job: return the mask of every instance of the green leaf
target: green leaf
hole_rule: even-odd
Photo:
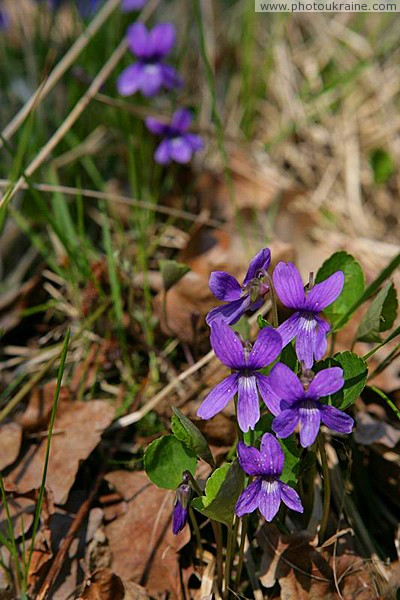
[[[333,395],[329,396],[329,400],[331,404],[341,410],[345,410],[349,406],[355,401],[365,387],[368,371],[367,366],[364,360],[353,352],[348,351],[336,354],[333,358],[329,358],[323,361],[318,362],[315,367],[316,372],[329,367],[339,366],[343,369],[344,385],[342,389]]]
[[[364,274],[360,265],[352,256],[343,251],[334,254],[323,263],[316,276],[316,283],[320,283],[339,270],[343,271],[345,278],[343,289],[337,300],[327,307],[324,312],[335,330],[342,326],[347,322],[351,315],[349,310],[357,301],[362,295],[364,291]]]
[[[340,329],[348,320],[358,307],[375,294],[382,284],[400,265],[400,253],[398,253],[380,273],[376,278],[376,279],[369,284],[361,296],[349,309],[347,313],[336,323],[335,328],[336,331]]]
[[[266,327],[272,327],[271,323],[268,322],[262,315],[258,315],[257,320],[257,324],[260,329],[262,329]]]
[[[159,262],[160,270],[162,277],[165,291],[167,291],[176,283],[187,273],[190,271],[190,268],[186,265],[173,260],[160,260]]]
[[[205,496],[198,497],[193,500],[191,504],[194,508],[204,515],[216,521],[224,523],[229,527],[233,521],[235,505],[243,488],[245,475],[236,460],[231,464],[227,463],[215,470],[207,482],[205,490]]]
[[[197,462],[196,455],[179,440],[173,435],[167,435],[159,438],[152,442],[147,448],[144,457],[144,466],[149,479],[159,487],[169,489],[176,489],[182,481],[182,473],[187,470],[194,474]]]
[[[396,170],[392,157],[384,150],[380,148],[373,150],[370,155],[370,163],[373,170],[374,178],[375,183],[379,184],[384,183],[394,174]]]
[[[388,283],[377,295],[370,305],[359,326],[356,335],[357,340],[368,342],[381,342],[380,332],[385,331],[391,328],[396,317],[398,304],[396,290],[393,283]]]
[[[294,485],[297,483],[300,467],[300,451],[298,443],[295,436],[291,434],[288,438],[282,439],[277,438],[282,447],[285,457],[283,472],[280,478],[284,483],[288,483]]]
[[[298,361],[296,353],[293,344],[289,343],[283,348],[278,361],[283,363],[287,365],[292,371],[296,373],[298,369]]]
[[[171,426],[173,434],[199,457],[209,464],[212,468],[216,465],[206,440],[204,436],[192,421],[185,416],[178,408],[172,406],[173,414],[171,421]]]

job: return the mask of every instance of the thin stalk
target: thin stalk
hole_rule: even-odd
[[[16,586],[16,590],[19,595],[21,588],[21,574],[19,557],[17,545],[14,536],[13,529],[13,525],[5,490],[1,473],[0,474],[0,489],[2,501],[5,511],[10,547],[7,548],[12,556],[14,561],[15,568]]]
[[[43,469],[41,485],[40,486],[32,531],[32,535],[29,553],[26,568],[24,585],[27,586],[27,580],[30,566],[34,549],[34,545],[35,539],[39,526],[40,517],[43,503],[46,486],[46,482],[50,453],[51,440],[54,427],[58,403],[62,380],[65,368],[70,336],[70,331],[68,329],[64,342],[61,356],[53,405],[50,417]]]
[[[235,525],[227,528],[227,544],[225,561],[224,580],[224,599],[228,600],[229,596],[230,584],[231,573],[232,555],[233,554],[235,531],[237,531],[237,525],[238,519],[236,519]]]
[[[198,547],[199,547],[200,556],[199,557],[201,562],[203,560],[203,556],[204,550],[201,538],[201,534],[194,511],[190,506],[189,508],[189,516],[195,535]]]
[[[329,470],[328,465],[326,452],[323,438],[320,433],[318,436],[318,447],[320,454],[323,474],[324,480],[324,491],[323,514],[322,516],[319,534],[319,543],[321,544],[324,539],[329,517],[330,505],[330,501],[331,491]]]
[[[245,515],[240,519],[241,523],[240,539],[239,554],[239,560],[235,580],[234,591],[237,592],[239,588],[244,561],[244,549],[246,540],[248,524],[248,515]]]
[[[217,576],[217,588],[220,595],[222,595],[223,569],[223,551],[222,532],[221,523],[211,520],[210,521],[213,529],[216,545],[216,554]]]
[[[272,279],[268,273],[267,272],[266,276],[270,290],[271,301],[272,307],[272,319],[273,325],[276,329],[279,325],[276,295]]]

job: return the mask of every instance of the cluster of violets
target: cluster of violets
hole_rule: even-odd
[[[153,97],[159,94],[163,89],[170,90],[182,87],[183,81],[175,69],[166,62],[166,58],[173,48],[176,40],[176,29],[171,23],[161,23],[156,25],[149,31],[142,22],[136,22],[128,28],[127,35],[128,46],[136,60],[121,73],[117,81],[117,88],[119,93],[124,96],[130,96],[138,92],[147,97]],[[188,132],[193,118],[191,112],[185,108],[179,108],[173,115],[171,121],[167,123],[151,117],[145,119],[146,125],[150,132],[163,138],[155,153],[154,158],[156,162],[162,165],[167,165],[173,161],[183,164],[190,161],[194,153],[205,147],[203,141],[199,135]]]
[[[253,479],[240,496],[236,505],[236,513],[239,517],[258,509],[267,521],[271,521],[278,512],[281,501],[294,511],[304,512],[297,491],[280,480],[284,465],[284,453],[277,438],[286,438],[298,430],[301,447],[306,448],[315,443],[321,423],[336,432],[347,434],[351,432],[354,422],[349,415],[321,400],[341,389],[344,385],[343,372],[339,367],[327,368],[312,372],[313,362],[322,359],[326,351],[330,325],[321,316],[322,311],[338,298],[343,288],[344,274],[340,270],[318,284],[304,286],[299,272],[293,263],[279,262],[275,268],[271,280],[267,272],[271,262],[270,250],[266,247],[252,259],[242,285],[229,273],[217,271],[210,275],[210,289],[215,297],[226,303],[212,310],[206,320],[211,329],[210,342],[216,355],[222,363],[231,369],[231,373],[206,396],[198,411],[198,416],[209,420],[224,408],[236,395],[236,410],[238,424],[243,433],[255,428],[260,418],[260,397],[273,417],[272,430],[277,437],[268,432],[262,436],[260,449],[239,442],[237,448],[239,464],[245,473]],[[271,327],[261,329],[253,345],[230,328],[248,311],[254,311],[260,308],[272,284],[281,304],[294,311],[292,315],[275,329]],[[266,376],[261,371],[277,360],[284,347],[294,340],[301,371],[298,377],[285,363],[277,362]],[[184,523],[182,516],[182,493],[177,497],[174,513],[180,514],[179,523]],[[173,529],[177,531],[177,520]]]

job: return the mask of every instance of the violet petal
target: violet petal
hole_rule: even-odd
[[[163,76],[161,66],[160,64],[148,64],[143,66],[142,77],[140,89],[145,97],[151,97],[157,95],[161,88],[163,84]]]
[[[272,429],[276,434],[279,438],[285,438],[291,435],[294,431],[299,421],[299,413],[298,409],[287,409],[282,411],[279,415],[275,417],[272,423]]]
[[[184,528],[187,522],[188,518],[188,508],[184,508],[178,501],[174,508],[173,513],[172,532],[176,535]]]
[[[156,150],[154,156],[155,161],[159,164],[164,165],[170,164],[171,160],[170,149],[170,145],[168,140],[163,140],[159,145]]]
[[[304,395],[304,391],[300,381],[296,374],[286,365],[283,363],[277,363],[272,369],[269,378],[269,382],[272,389],[277,396],[289,404],[290,407],[296,400],[301,399]]]
[[[213,321],[211,328],[210,342],[213,349],[218,358],[227,366],[233,369],[240,369],[245,367],[244,354],[244,349],[239,338],[222,319]]]
[[[298,412],[300,419],[300,440],[301,446],[305,448],[310,446],[314,443],[319,431],[321,416],[319,408],[313,402],[308,402],[300,407]]]
[[[327,346],[327,335],[331,328],[329,324],[318,316],[315,317],[317,324],[317,331],[315,343],[314,354],[315,360],[321,360],[326,352]]]
[[[183,108],[179,108],[181,109],[176,110],[172,118],[171,123],[171,127],[175,130],[180,133],[185,133],[190,126],[192,122],[193,118],[192,114],[190,110]]]
[[[210,276],[209,281],[209,287],[213,295],[220,300],[225,301],[232,301],[240,298],[242,290],[238,282],[233,276],[226,272],[220,271],[213,271]]]
[[[237,446],[237,451],[239,463],[243,471],[248,475],[254,476],[255,475],[262,475],[267,474],[268,459],[267,461],[260,451],[253,447],[248,446],[242,442],[239,442]]]
[[[191,160],[193,152],[190,144],[186,141],[185,137],[177,137],[170,140],[170,152],[172,159],[179,163],[183,164],[187,163]]]
[[[298,512],[303,513],[304,511],[300,498],[297,492],[292,488],[288,485],[280,481],[281,500],[285,503],[287,507],[293,510]]]
[[[338,391],[344,386],[343,371],[340,367],[330,367],[332,368],[327,368],[318,372],[310,384],[309,388],[306,393],[306,397],[317,399],[321,397],[325,397]]]
[[[224,409],[227,404],[233,397],[237,391],[238,387],[238,375],[235,373],[230,375],[218,384],[206,397],[203,401],[197,412],[198,416],[204,419],[208,419],[213,417],[219,412]]]
[[[190,144],[194,152],[199,151],[203,149],[205,144],[203,140],[199,135],[191,133],[187,133],[185,137],[186,137],[186,139]]]
[[[271,433],[266,433],[262,436],[260,449],[264,459],[267,463],[267,469],[266,474],[272,476],[280,476],[283,470],[284,460],[284,454],[281,445]]]
[[[252,279],[256,278],[259,271],[262,270],[267,270],[270,264],[271,258],[271,254],[269,248],[264,248],[254,256],[250,263],[245,277],[243,283],[244,288]]]
[[[258,508],[259,502],[259,498],[261,487],[261,479],[257,478],[253,482],[249,484],[241,494],[236,504],[235,509],[236,514],[240,517],[244,515],[252,512]]]
[[[151,56],[161,58],[168,54],[174,46],[176,38],[176,28],[170,23],[162,23],[154,26],[153,28],[149,33],[149,44]]]
[[[292,315],[277,328],[278,333],[281,335],[282,341],[282,347],[284,347],[291,341],[295,338],[299,331],[301,314],[300,312],[296,312]]]
[[[143,65],[140,63],[136,63],[129,66],[121,72],[117,80],[117,89],[119,93],[123,96],[129,96],[137,92],[141,87],[143,75]]]
[[[127,28],[127,38],[128,46],[131,51],[136,57],[141,58],[148,58],[149,42],[149,35],[147,29],[144,24],[140,22],[137,22]]]
[[[281,411],[280,407],[281,399],[276,395],[271,386],[268,377],[260,373],[256,372],[255,375],[257,382],[258,389],[261,396],[269,411],[274,415],[278,415]]]
[[[267,327],[260,330],[252,349],[247,358],[247,365],[252,369],[259,369],[268,365],[276,359],[282,350],[282,342],[280,334],[274,329],[270,327]]]
[[[160,122],[158,119],[151,117],[147,117],[145,120],[146,127],[147,127],[149,131],[155,135],[163,135],[165,134],[168,127],[165,123]]]
[[[316,318],[309,314],[306,313],[300,316],[299,321],[299,330],[296,337],[296,353],[299,361],[302,361],[307,369],[311,369],[314,361],[314,349],[316,344],[317,334],[316,328],[317,324]]]
[[[141,10],[144,6],[146,4],[147,0],[122,0],[122,4],[121,6],[122,12],[128,12],[136,10]]]
[[[266,520],[268,522],[272,521],[276,515],[279,509],[281,499],[280,482],[276,480],[274,481],[263,480],[261,486],[261,490],[259,496],[259,510]]]
[[[182,87],[183,83],[182,79],[174,68],[169,65],[164,64],[160,62],[161,71],[162,69],[163,85],[168,89]]]
[[[259,400],[255,375],[248,376],[240,375],[238,379],[238,390],[237,413],[237,418],[240,429],[244,432],[247,432],[249,428],[253,430],[260,417]]]
[[[328,427],[332,430],[338,432],[345,434],[350,434],[353,428],[354,424],[353,419],[348,415],[342,411],[332,406],[328,405],[321,404],[320,408],[321,418],[322,422]]]
[[[251,304],[250,295],[245,295],[237,300],[230,302],[226,305],[217,307],[211,310],[206,317],[206,321],[209,326],[216,320],[222,319],[229,325],[236,323],[246,311],[250,308]]]
[[[314,285],[314,286],[307,295],[305,304],[305,308],[316,312],[320,312],[335,301],[342,291],[344,283],[344,273],[341,271],[337,271],[325,280],[320,283]]]
[[[273,281],[276,292],[280,300],[287,308],[300,309],[303,307],[305,300],[305,295],[303,283],[299,272],[293,263],[289,263],[279,262],[276,266],[273,273]]]

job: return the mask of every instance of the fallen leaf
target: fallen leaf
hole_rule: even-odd
[[[56,380],[52,380],[40,387],[35,387],[32,391],[27,408],[18,418],[19,423],[25,431],[32,433],[46,429],[49,421],[50,415],[54,402],[54,397],[57,384]],[[68,387],[61,386],[58,403],[58,415],[62,412],[65,403],[71,401],[71,395]]]
[[[163,332],[168,335],[174,334],[183,342],[192,342],[196,339],[199,329],[205,325],[205,316],[209,311],[220,303],[212,294],[208,286],[210,273],[216,270],[228,271],[241,282],[248,268],[248,259],[261,249],[261,243],[254,245],[253,249],[245,246],[242,238],[238,235],[230,235],[226,231],[201,227],[192,236],[187,246],[178,256],[178,260],[186,264],[191,270],[166,293],[165,310],[163,304],[163,294],[158,294],[155,299],[154,306]],[[274,264],[280,260],[288,260],[294,257],[291,245],[272,241],[269,245]]]
[[[110,569],[104,568],[95,571],[87,580],[82,595],[78,600],[148,600],[149,598],[144,588],[139,585],[132,582],[128,582],[124,581]]]
[[[13,524],[13,534],[15,539],[18,539],[22,533],[26,533],[30,528],[33,522],[34,514],[36,503],[31,498],[23,496],[18,496],[13,493],[7,493],[7,500],[8,508]],[[0,505],[0,532],[8,539],[8,528],[5,508],[2,502]]]
[[[175,598],[180,597],[181,584],[178,552],[191,539],[188,526],[177,536],[172,535],[171,522],[174,494],[170,491],[160,489],[150,483],[144,472],[135,472],[117,471],[107,475],[106,479],[121,494],[128,506],[127,513],[105,526],[105,531],[109,541],[113,559],[111,567],[116,574],[123,579],[131,580],[144,586],[150,595],[157,595],[167,591]]]
[[[356,421],[357,425],[354,434],[355,439],[357,443],[365,445],[370,445],[374,443],[378,443],[390,448],[395,447],[400,440],[400,431],[385,421],[376,419],[366,412],[359,412],[356,416]]]
[[[114,408],[106,402],[98,400],[93,400],[88,402],[70,402],[65,405],[64,409],[56,418],[55,428],[59,433],[52,437],[46,485],[54,494],[54,500],[56,504],[64,504],[75,479],[81,461],[85,460],[97,445],[105,428],[111,423],[114,415]],[[38,444],[33,444],[16,468],[5,478],[6,489],[10,487],[20,493],[39,487],[42,479],[44,460],[47,440],[43,440]]]
[[[19,454],[22,440],[22,427],[16,423],[6,423],[0,425],[0,471],[4,470],[8,466],[15,462]]]
[[[281,534],[274,525],[264,525],[260,530],[257,536],[258,542],[263,551],[259,580],[265,587],[270,588],[274,586],[276,582],[280,583],[282,590],[282,600],[293,598],[301,600],[307,598],[312,585],[314,590],[314,597],[327,598],[324,594],[332,578],[332,572],[325,560],[310,544],[312,537],[307,531],[288,535]],[[285,594],[287,589],[291,595]]]
[[[326,551],[322,552],[313,546],[310,534],[304,531],[297,532],[292,534],[283,534],[273,525],[264,524],[257,535],[258,542],[263,552],[260,570],[260,581],[265,587],[270,588],[278,582],[281,589],[280,600],[369,600],[376,597],[376,584],[373,570],[369,568],[370,562],[354,554],[344,544],[340,556],[332,556]]]

